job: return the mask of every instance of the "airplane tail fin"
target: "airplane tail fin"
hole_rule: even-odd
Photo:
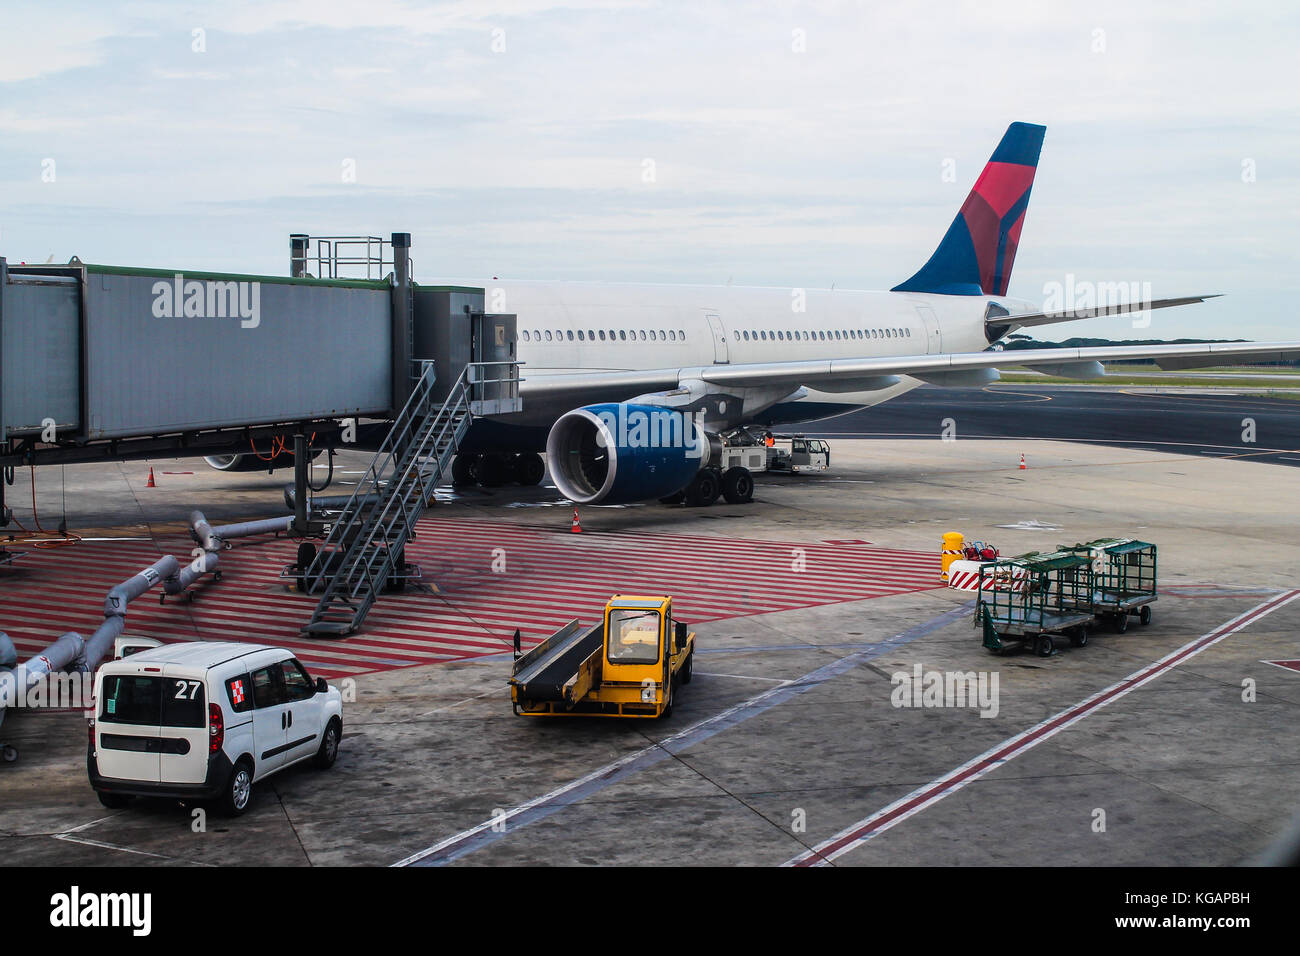
[[[1005,295],[1022,229],[1046,127],[1017,122],[1010,125],[938,247],[923,267],[908,280],[894,287],[893,291],[962,295]]]

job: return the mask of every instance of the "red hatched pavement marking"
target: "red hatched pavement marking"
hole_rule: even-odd
[[[1223,639],[1300,597],[1300,590],[1290,590],[1249,610],[1112,685],[1021,733],[1005,740],[989,750],[795,857],[784,865],[801,867],[825,865],[980,778],[1092,713],[1143,685]]]
[[[1285,669],[1295,672],[1300,672],[1300,660],[1266,660],[1261,662]]]
[[[163,640],[224,639],[276,644],[292,649],[313,672],[330,678],[508,652],[515,627],[530,647],[574,618],[593,621],[612,593],[664,593],[674,596],[676,612],[685,622],[698,623],[939,588],[939,554],[886,549],[861,544],[756,540],[654,531],[587,531],[584,535],[433,514],[423,518],[405,552],[438,592],[382,595],[359,632],[341,640],[299,637],[299,628],[310,616],[316,600],[283,589],[277,575],[295,559],[296,543],[284,537],[241,540],[220,556],[223,581],[200,580],[193,604],[171,596],[160,607],[158,587],[132,602],[126,616],[126,634]],[[73,630],[88,638],[101,621],[104,596],[109,589],[169,552],[185,563],[196,545],[186,537],[174,535],[153,541],[107,540],[33,553],[21,565],[0,574],[0,621],[25,659],[65,632]]]

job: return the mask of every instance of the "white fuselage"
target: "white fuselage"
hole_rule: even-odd
[[[1017,313],[1031,311],[1034,304],[999,297],[939,295],[868,291],[490,280],[471,283],[485,288],[487,312],[517,315],[518,356],[528,383],[554,375],[810,360],[898,356],[980,351],[988,347],[983,320],[990,301]],[[830,391],[803,389],[772,396],[768,405],[796,402],[806,407],[807,418],[785,418],[789,421],[820,419],[885,401],[920,385],[919,379],[903,376],[898,383],[868,390]],[[571,398],[550,393],[540,402],[530,400],[526,382],[520,423],[538,424],[590,401],[626,401],[628,394],[597,398],[585,391]],[[745,413],[758,410],[751,401]]]

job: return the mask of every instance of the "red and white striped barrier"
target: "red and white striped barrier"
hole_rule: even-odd
[[[970,561],[963,560],[952,563],[949,568],[948,587],[952,589],[971,591],[979,590],[981,586],[980,569],[994,562]],[[1005,567],[995,574],[985,575],[982,586],[983,590],[997,590],[1018,591],[1022,589],[1026,572],[1024,568],[1012,567]]]

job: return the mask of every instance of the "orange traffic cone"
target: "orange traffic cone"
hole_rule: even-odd
[[[153,468],[151,466],[150,468],[148,480],[146,487],[152,488],[156,487],[154,472]]]
[[[1027,470],[1027,466],[1023,452],[1020,457],[1019,470]]]
[[[577,534],[582,533],[582,530],[579,519],[578,510],[575,506],[571,528],[571,533]]]

